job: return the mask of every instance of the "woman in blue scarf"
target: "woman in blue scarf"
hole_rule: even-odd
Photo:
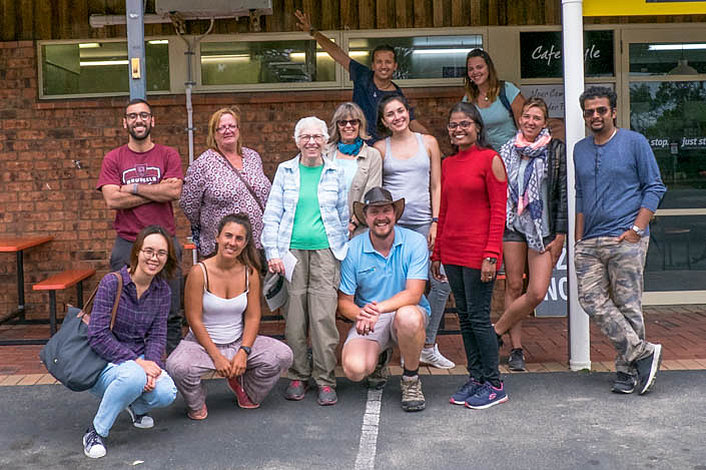
[[[343,170],[348,192],[348,203],[350,216],[349,231],[349,237],[357,235],[365,229],[353,214],[352,205],[354,201],[363,202],[363,196],[370,189],[377,186],[382,186],[382,159],[378,150],[366,144],[365,140],[370,138],[366,132],[366,120],[361,108],[356,104],[349,101],[340,105],[334,113],[329,129],[330,137],[328,143],[327,155]]]
[[[509,331],[512,347],[508,363],[510,370],[525,370],[525,362],[521,339],[521,321],[545,298],[553,269],[562,251],[568,226],[567,211],[567,184],[565,146],[563,142],[553,138],[548,128],[548,111],[546,103],[540,98],[532,97],[524,104],[519,122],[519,131],[499,150],[508,174],[508,193],[506,226],[503,238],[503,248],[506,278],[505,299],[505,311],[494,327],[499,337]],[[529,280],[526,293],[522,294],[526,259],[529,266]]]

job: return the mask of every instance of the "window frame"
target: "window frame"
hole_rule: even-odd
[[[111,38],[107,39],[99,38],[88,38],[90,39],[67,40],[43,40],[37,41],[37,67],[38,71],[37,80],[38,95],[40,100],[74,99],[89,98],[96,98],[126,96],[130,95],[129,89],[124,92],[112,92],[84,93],[48,95],[44,93],[44,74],[43,67],[44,63],[43,46],[50,45],[70,45],[84,43],[127,43],[127,38]],[[174,56],[173,52],[176,36],[155,36],[145,37],[144,41],[168,40],[169,73],[170,79],[169,90],[147,91],[147,96],[167,95],[175,93],[175,84],[173,70],[174,70],[173,63]]]
[[[349,40],[362,38],[371,39],[425,36],[462,36],[476,35],[481,36],[481,42],[483,50],[488,50],[488,27],[485,26],[481,27],[454,27],[441,29],[437,28],[409,28],[389,30],[356,30],[346,31],[344,35],[344,51],[349,55]],[[432,78],[428,79],[394,79],[395,83],[402,88],[435,87],[456,87],[463,86],[463,78]],[[353,88],[353,83],[349,76],[344,77],[343,83],[347,89]]]

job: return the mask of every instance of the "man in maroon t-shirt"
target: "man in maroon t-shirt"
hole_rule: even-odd
[[[181,193],[183,178],[180,156],[174,148],[155,144],[152,140],[150,134],[154,121],[150,105],[143,99],[133,99],[128,103],[122,125],[128,132],[128,143],[107,153],[103,160],[97,187],[101,191],[108,208],[116,211],[114,225],[117,235],[111,255],[110,266],[115,272],[128,263],[132,246],[140,230],[149,225],[160,225],[174,237],[176,229],[171,201],[178,200]],[[169,282],[172,293],[172,301],[168,324],[167,355],[176,347],[181,338],[181,272],[179,268],[176,277]],[[175,236],[174,244],[179,264],[181,263],[181,247]]]

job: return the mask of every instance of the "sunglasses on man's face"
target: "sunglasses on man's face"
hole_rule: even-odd
[[[585,109],[583,113],[584,117],[587,118],[593,117],[594,113],[598,113],[601,117],[602,116],[606,114],[610,111],[610,108],[603,106],[599,107],[590,109]]]

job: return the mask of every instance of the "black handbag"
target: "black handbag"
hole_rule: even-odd
[[[97,285],[82,310],[70,305],[61,327],[58,332],[51,337],[40,353],[40,358],[50,374],[72,391],[82,391],[87,390],[94,386],[108,362],[97,354],[90,346],[87,335],[89,321],[94,298],[98,289]],[[114,325],[118,304],[123,284],[121,275],[116,272],[112,272],[118,279],[118,287],[111,315],[110,330]]]

